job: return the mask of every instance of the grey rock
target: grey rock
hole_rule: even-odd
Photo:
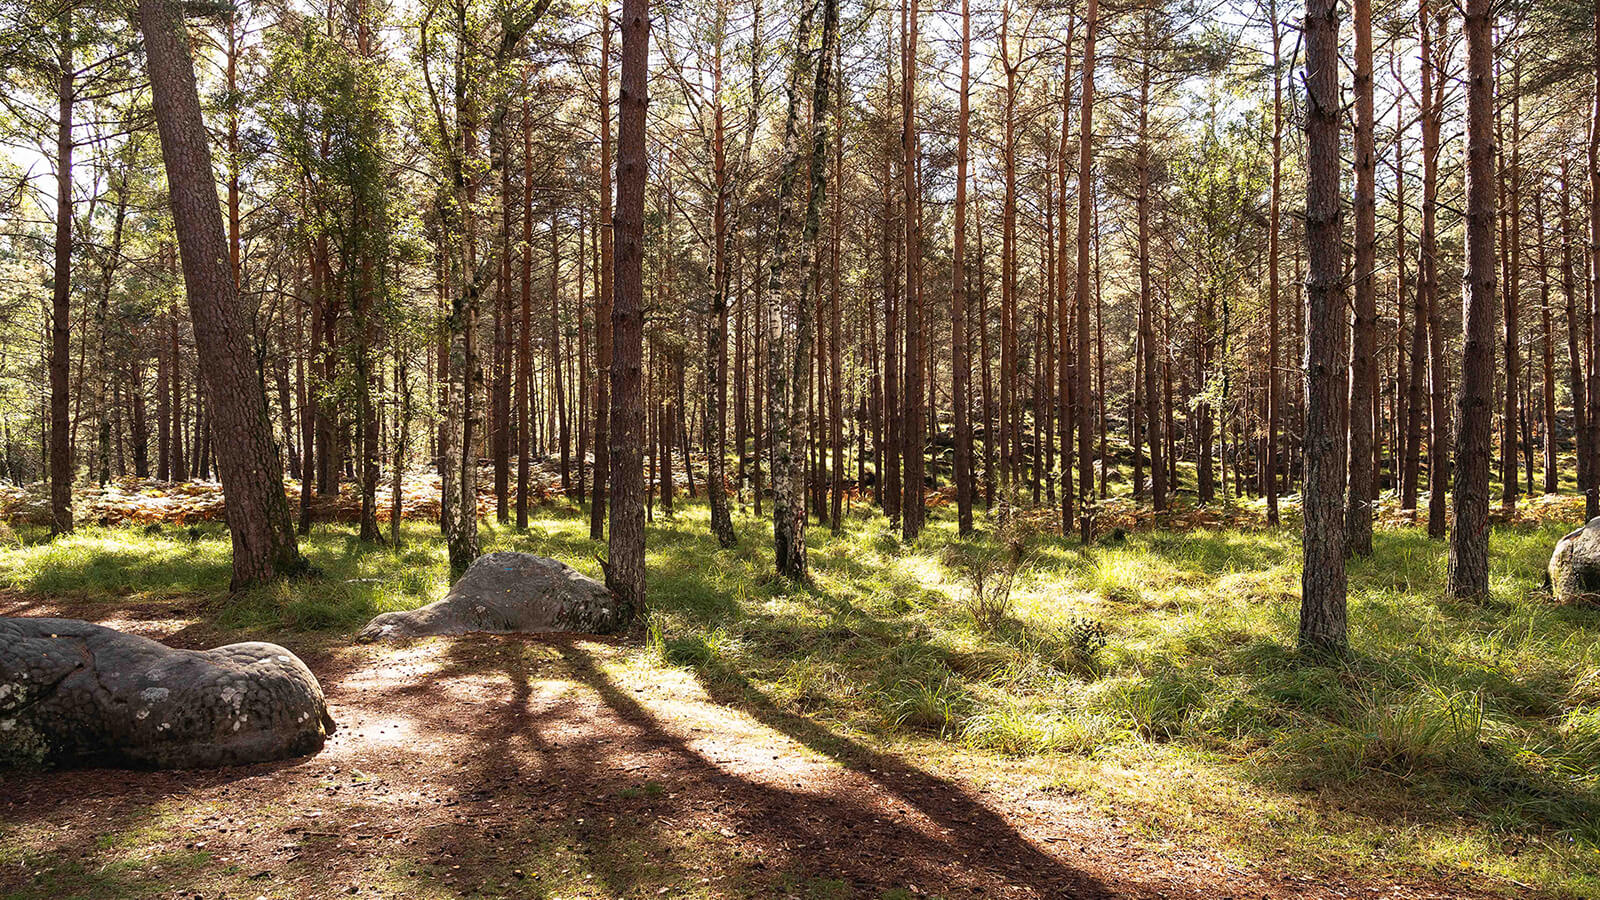
[[[0,765],[37,764],[70,765],[103,764],[151,768],[196,768],[253,763],[301,756],[318,751],[335,728],[318,682],[301,660],[279,645],[257,642],[232,644],[206,651],[173,649],[155,641],[75,619],[0,617]]]
[[[626,617],[614,595],[605,585],[558,561],[522,552],[495,552],[476,559],[443,599],[415,610],[385,613],[375,617],[357,637],[363,641],[434,635],[455,635],[476,632],[500,634],[562,632],[609,633],[625,625]]]
[[[1600,516],[1588,521],[1585,526],[1566,535],[1558,541],[1549,563],[1548,572],[1548,585],[1554,598],[1560,602],[1586,602],[1600,599]]]

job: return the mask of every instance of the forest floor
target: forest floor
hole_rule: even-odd
[[[372,613],[435,600],[448,582],[440,545],[428,526],[408,522],[402,548],[364,548],[344,525],[318,528],[306,549],[325,574],[223,603],[229,542],[219,527],[91,528],[49,545],[28,530],[0,555],[0,614],[83,617],[194,649],[246,638],[277,640],[302,656],[321,680],[340,728],[322,753],[299,761],[203,772],[48,771],[0,776],[0,898],[268,897],[811,898],[1103,897],[1246,898],[1593,896],[1600,883],[1600,611],[1551,605],[1537,590],[1545,558],[1571,511],[1504,524],[1495,532],[1494,600],[1465,607],[1438,598],[1443,549],[1411,527],[1380,529],[1375,557],[1352,566],[1352,657],[1335,667],[1306,664],[1291,652],[1299,549],[1291,529],[1133,531],[1093,547],[1036,536],[1006,618],[980,627],[960,575],[985,542],[956,542],[942,510],[925,540],[905,547],[875,518],[853,517],[839,537],[812,529],[815,584],[803,589],[773,580],[759,521],[741,519],[741,550],[719,551],[705,534],[704,507],[691,505],[650,527],[651,623],[621,639],[469,637],[363,647],[349,638]],[[485,549],[531,549],[597,572],[582,514],[548,506],[527,533],[489,528]]]

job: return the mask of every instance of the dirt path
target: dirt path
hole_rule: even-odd
[[[1150,849],[1084,803],[1035,791],[986,792],[845,739],[810,720],[781,710],[715,702],[689,675],[632,667],[621,647],[600,640],[477,637],[380,648],[284,642],[303,656],[324,684],[339,730],[320,755],[289,763],[196,773],[141,773],[101,770],[9,776],[0,785],[0,897],[561,897],[831,897],[1412,898],[1479,896],[1464,886],[1387,883],[1316,884],[1239,869],[1207,854]],[[62,607],[0,599],[0,615],[82,616],[191,648],[229,640],[176,605]]]

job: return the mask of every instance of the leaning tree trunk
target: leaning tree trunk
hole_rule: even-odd
[[[171,0],[139,0],[138,16],[145,43],[152,93],[193,325],[199,347],[200,371],[206,383],[213,435],[224,445],[218,459],[233,547],[233,590],[282,575],[299,574],[308,568],[298,549],[284,490],[281,459],[274,439],[263,386],[255,368],[249,330],[232,279],[207,134],[203,121],[181,5]]]
[[[624,0],[621,30],[622,40],[615,234],[615,291],[611,317],[613,342],[610,373],[610,530],[606,582],[624,606],[638,617],[645,612],[645,577],[644,488],[641,450],[644,436],[644,401],[642,389],[643,315],[643,224],[647,161],[645,132],[650,21],[648,0]]]
[[[1490,0],[1467,0],[1464,24],[1467,52],[1466,263],[1463,317],[1465,328],[1461,383],[1457,403],[1453,503],[1454,521],[1451,534],[1447,581],[1447,594],[1460,599],[1481,598],[1488,594],[1488,519],[1492,404],[1495,376],[1494,330],[1496,298],[1495,221],[1496,214],[1493,41]]]
[[[1345,308],[1342,284],[1338,51],[1339,23],[1336,0],[1309,0],[1306,11],[1307,163],[1306,234],[1308,259],[1305,351],[1306,397],[1303,500],[1304,548],[1299,644],[1304,650],[1339,653],[1347,647],[1344,507],[1346,444],[1343,429],[1346,383]]]

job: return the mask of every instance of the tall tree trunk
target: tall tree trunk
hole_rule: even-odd
[[[1494,75],[1491,0],[1467,0],[1463,30],[1467,46],[1466,266],[1463,316],[1465,337],[1462,361],[1462,381],[1457,400],[1458,431],[1455,442],[1454,522],[1451,533],[1446,592],[1453,598],[1466,599],[1487,597],[1489,582],[1488,551],[1488,520],[1494,356],[1494,318],[1496,313]]]
[[[1555,434],[1555,345],[1547,238],[1543,200],[1543,178],[1534,194],[1536,247],[1539,273],[1541,334],[1541,433],[1542,439],[1543,493],[1553,494],[1559,490],[1558,446]]]
[[[1439,296],[1436,222],[1438,202],[1438,167],[1445,84],[1443,57],[1447,36],[1444,31],[1446,16],[1429,7],[1430,0],[1419,0],[1419,23],[1421,31],[1421,86],[1426,109],[1423,115],[1422,130],[1424,167],[1421,230],[1419,236],[1419,292],[1426,294],[1430,384],[1429,465],[1428,478],[1429,492],[1428,535],[1443,539],[1447,531],[1446,504],[1451,475],[1448,450],[1451,422],[1448,407],[1449,368],[1445,352],[1442,310]],[[1436,36],[1439,47],[1431,46]]]
[[[1072,61],[1071,56],[1076,16],[1069,16],[1062,54],[1061,98],[1059,114],[1059,140],[1057,150],[1057,182],[1059,187],[1056,211],[1058,226],[1056,253],[1056,317],[1058,365],[1057,380],[1057,424],[1061,449],[1060,484],[1060,528],[1063,535],[1071,533],[1075,508],[1072,465],[1073,449],[1073,386],[1074,369],[1070,349],[1073,345],[1071,312],[1074,299],[1069,291],[1069,242],[1067,189],[1072,107]]]
[[[70,316],[74,205],[73,200],[73,129],[74,81],[72,5],[64,4],[60,15],[56,178],[57,186],[53,285],[50,328],[51,344],[49,359],[50,407],[49,472],[51,508],[51,535],[69,534],[75,529],[71,494],[75,470],[69,433],[70,428],[69,395]]]
[[[952,399],[954,406],[955,448],[954,473],[958,512],[958,534],[964,537],[973,532],[972,433],[969,418],[969,397],[970,361],[966,335],[967,297],[965,261],[966,247],[966,202],[970,106],[971,17],[969,0],[961,0],[962,33],[957,158],[952,265]]]
[[[831,473],[829,520],[833,534],[841,533],[842,524],[845,462],[844,457],[842,366],[843,328],[841,278],[841,245],[843,222],[843,74],[839,48],[836,43],[834,66],[834,90],[838,96],[833,115],[833,178],[835,186],[830,226],[831,232],[830,294],[829,401]],[[727,364],[724,351],[722,365]]]
[[[557,421],[560,461],[560,475],[563,494],[570,498],[573,494],[571,471],[571,435],[561,349],[560,276],[559,211],[554,209],[551,214],[550,237],[550,308],[551,320],[550,333],[551,341],[550,352]]]
[[[1512,86],[1511,158],[1508,171],[1499,171],[1497,180],[1504,209],[1499,212],[1505,228],[1500,237],[1504,244],[1501,262],[1504,268],[1504,295],[1503,300],[1505,351],[1505,386],[1502,422],[1501,458],[1502,508],[1509,512],[1514,510],[1518,491],[1518,430],[1522,366],[1520,342],[1520,273],[1519,146],[1516,134],[1520,124],[1520,105],[1519,88],[1514,74]],[[1495,116],[1495,125],[1500,126],[1500,115]],[[1499,159],[1500,168],[1506,168],[1504,159]]]
[[[908,541],[914,541],[921,533],[926,513],[925,466],[926,423],[923,405],[924,368],[921,222],[918,137],[915,122],[919,12],[918,0],[902,0],[902,67],[901,90],[902,134],[902,182],[904,199],[906,334],[904,361],[906,366],[904,455],[905,469],[901,535]],[[814,191],[823,184],[822,175],[813,171],[812,181]],[[818,96],[827,99],[827,85],[818,87]],[[823,0],[831,7],[837,0]]]
[[[1016,209],[1017,203],[1016,144],[1017,75],[1023,53],[1021,46],[1013,60],[1009,31],[1011,3],[1005,0],[1000,27],[1001,63],[1005,74],[1003,163],[1004,169],[1004,189],[1002,210],[1001,285],[999,385],[1000,392],[998,445],[1001,483],[1009,487],[1015,482],[1018,459],[1016,432],[1019,426],[1015,416],[1017,363],[1015,346],[1016,292]]]
[[[1372,554],[1373,491],[1376,479],[1373,460],[1376,413],[1372,400],[1377,377],[1376,342],[1376,160],[1374,142],[1375,126],[1371,0],[1354,0],[1356,125],[1355,137],[1354,254],[1354,319],[1351,338],[1349,414],[1349,479],[1346,520],[1346,555],[1364,557]]]
[[[1562,288],[1564,300],[1568,359],[1568,379],[1574,418],[1574,436],[1576,452],[1577,486],[1586,496],[1586,505],[1591,502],[1593,474],[1591,467],[1592,451],[1589,443],[1588,414],[1585,379],[1585,361],[1582,334],[1587,315],[1580,313],[1573,249],[1572,188],[1569,159],[1563,155],[1561,162],[1561,210]]]
[[[1589,252],[1587,287],[1589,295],[1591,341],[1600,341],[1600,0],[1596,0],[1594,14],[1594,94],[1587,155],[1589,183]],[[1600,515],[1600,362],[1590,360],[1586,393],[1590,484],[1586,485],[1586,520]]]
[[[320,270],[316,265],[310,244],[305,248],[307,267],[310,271],[310,296],[301,300],[306,309],[298,312],[297,335],[302,331],[304,319],[309,318],[311,326],[309,351],[303,351],[296,362],[300,394],[299,423],[302,452],[302,471],[299,504],[298,535],[310,535],[313,516],[312,507],[316,482],[316,467],[321,461],[321,448],[317,446],[317,391],[310,381],[316,378],[315,359],[320,351],[321,319],[317,311],[318,295],[321,290]],[[308,356],[311,361],[308,370]]]
[[[610,83],[610,54],[612,25],[609,0],[601,4],[601,43],[599,73],[600,151],[599,165],[599,242],[600,246],[599,287],[595,312],[597,353],[596,357],[595,446],[594,486],[590,512],[590,540],[601,541],[605,536],[610,460],[610,389],[614,355],[613,319],[614,231],[612,212],[612,165]],[[600,454],[607,454],[603,463]]]
[[[1306,281],[1308,305],[1305,336],[1306,414],[1304,445],[1304,558],[1299,643],[1304,650],[1339,653],[1347,648],[1344,501],[1347,450],[1342,425],[1345,416],[1347,350],[1341,252],[1339,37],[1339,19],[1336,0],[1308,0],[1306,12],[1307,165],[1306,242],[1309,266]]]
[[[282,462],[273,438],[264,389],[256,371],[247,328],[226,260],[226,247],[210,156],[181,7],[171,0],[139,0],[138,15],[146,49],[153,100],[196,339],[208,350],[200,355],[200,370],[206,381],[212,419],[219,439],[228,443],[219,460],[233,545],[233,591],[282,575],[299,574],[308,568],[298,549],[283,488]]]
[[[774,457],[774,518],[776,567],[779,574],[798,581],[808,577],[805,540],[804,465],[796,450],[805,443],[805,404],[810,388],[809,382],[812,329],[809,293],[819,260],[816,250],[821,204],[826,192],[826,162],[832,59],[837,17],[837,0],[824,0],[823,35],[813,87],[813,117],[811,133],[804,146],[808,150],[810,194],[804,215],[801,245],[810,262],[809,270],[798,279],[799,295],[792,311],[792,338],[786,341],[777,329],[770,363]],[[809,43],[812,6],[805,9],[796,32],[795,61],[789,77],[783,172],[780,176],[778,225],[769,287],[777,294],[785,271],[783,237],[787,227],[802,150],[798,121],[801,85]],[[908,407],[920,402],[907,387]]]
[[[1139,290],[1138,339],[1143,360],[1144,402],[1151,457],[1151,496],[1154,510],[1160,512],[1166,509],[1167,480],[1163,452],[1162,419],[1159,407],[1154,401],[1158,388],[1158,368],[1153,325],[1153,303],[1150,258],[1151,228],[1151,191],[1149,137],[1149,107],[1151,80],[1151,64],[1147,56],[1141,65],[1138,145],[1137,149],[1138,189],[1137,201]],[[1276,191],[1274,187],[1270,244],[1272,277],[1269,294],[1270,340],[1269,360],[1276,360],[1276,268],[1277,216]],[[1269,488],[1269,521],[1276,520],[1276,493]],[[1275,426],[1276,390],[1269,389],[1269,416]],[[1150,42],[1149,17],[1145,16],[1146,42]],[[1269,446],[1276,443],[1269,428]],[[1134,451],[1137,456],[1141,452],[1136,441]],[[1276,377],[1273,373],[1269,379],[1275,383]]]
[[[1402,510],[1414,512],[1417,506],[1422,440],[1422,424],[1425,411],[1424,388],[1427,348],[1427,309],[1419,264],[1417,282],[1414,287],[1408,365],[1403,367],[1397,390],[1405,391],[1402,449],[1403,460],[1399,484]],[[1405,182],[1403,127],[1397,121],[1396,148],[1397,269],[1397,303],[1404,305],[1406,281]],[[1396,104],[1397,120],[1404,114],[1403,106]],[[1400,340],[1406,340],[1403,327]]]
[[[727,171],[723,84],[723,45],[727,24],[727,4],[720,0],[716,6],[717,23],[713,64],[713,169],[715,193],[713,220],[712,306],[707,317],[707,345],[705,365],[708,383],[704,423],[711,532],[721,548],[730,548],[736,545],[725,486],[726,446],[726,398],[730,268],[728,259],[729,245],[728,209],[731,187]],[[741,463],[744,450],[741,433],[740,449]]]
[[[403,511],[403,485],[406,458],[409,452],[412,409],[412,390],[406,355],[403,351],[401,338],[396,334],[393,352],[394,375],[398,402],[395,419],[397,431],[392,448],[392,473],[390,515],[390,543],[396,547],[400,546]]]
[[[529,524],[529,500],[531,467],[530,438],[531,433],[532,341],[532,217],[532,123],[530,104],[525,95],[522,106],[523,146],[523,178],[520,301],[517,355],[516,394],[516,451],[518,459],[515,515],[517,529],[526,529]]]
[[[892,527],[899,525],[902,509],[901,463],[903,446],[902,435],[901,346],[901,320],[897,256],[901,233],[896,219],[893,169],[902,146],[898,140],[890,141],[885,135],[882,177],[883,228],[880,232],[880,249],[884,299],[885,340],[884,347],[884,445],[879,476],[883,484],[883,511]],[[893,65],[886,54],[884,115],[886,125],[894,102],[896,84]]]
[[[1282,359],[1278,326],[1280,320],[1278,294],[1282,280],[1278,275],[1278,259],[1283,228],[1283,24],[1278,20],[1278,0],[1267,2],[1267,15],[1272,21],[1272,197],[1267,217],[1267,525],[1278,525],[1278,413],[1282,404],[1278,380],[1278,360]]]
[[[1076,395],[1078,402],[1078,452],[1079,536],[1084,543],[1091,541],[1094,534],[1096,501],[1094,491],[1094,423],[1090,376],[1091,351],[1089,325],[1089,311],[1091,284],[1090,231],[1094,217],[1092,184],[1093,144],[1093,113],[1095,89],[1095,46],[1097,37],[1099,5],[1098,0],[1088,0],[1085,22],[1085,43],[1082,67],[1079,119],[1079,186],[1076,289],[1077,351]]]
[[[642,384],[644,194],[647,168],[646,135],[650,17],[648,0],[623,0],[616,218],[615,287],[611,317],[613,345],[610,372],[610,538],[605,582],[623,605],[639,617],[645,613],[645,545],[641,449],[644,436],[644,403]]]
[[[491,130],[491,168],[500,172],[499,222],[496,267],[497,271],[493,312],[493,342],[490,366],[490,401],[488,435],[492,459],[497,522],[504,524],[510,521],[510,493],[512,433],[511,424],[515,325],[511,292],[512,223],[511,142],[505,118],[498,118]]]

